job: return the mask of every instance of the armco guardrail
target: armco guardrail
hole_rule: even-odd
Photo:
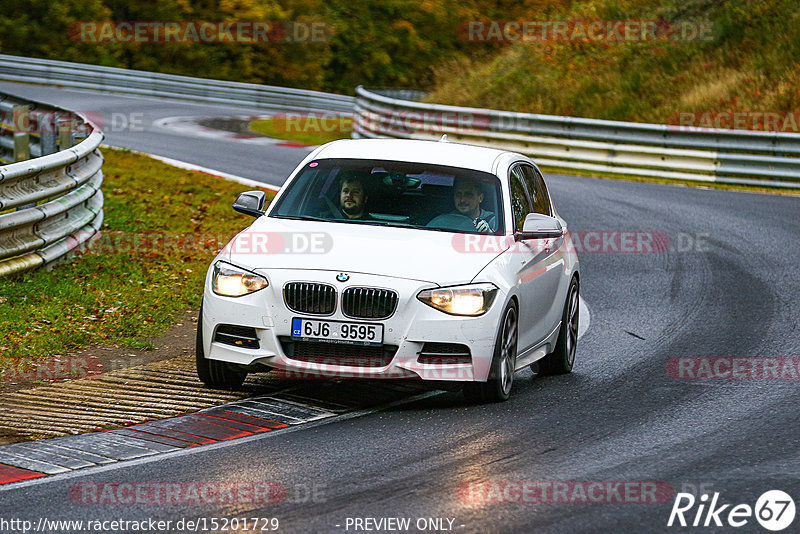
[[[77,63],[12,56],[0,54],[0,79],[36,83],[53,84],[61,86],[109,91],[190,101],[242,106],[256,109],[275,110],[318,110],[351,113],[355,102],[354,97],[307,90],[190,77]]]
[[[558,169],[739,184],[800,188],[800,134],[735,130],[692,129],[678,126],[635,123],[521,113],[423,103],[418,101],[423,96],[421,92],[401,90],[369,90],[358,86],[353,137],[386,137],[424,139],[439,139],[444,133],[453,141],[510,150],[530,155],[540,165]]]
[[[58,259],[91,237],[99,230],[103,220],[102,168],[103,158],[98,148],[104,136],[80,115],[35,103],[0,95],[0,156],[5,160],[22,160],[0,166],[0,277],[38,267]]]

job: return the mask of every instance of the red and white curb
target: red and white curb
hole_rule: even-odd
[[[231,132],[202,125],[199,121],[214,119],[221,119],[247,121],[261,120],[271,118],[271,115],[237,115],[227,117],[207,116],[209,117],[187,116],[166,117],[153,122],[154,127],[168,130],[188,136],[239,142],[267,146],[280,146],[298,148],[309,150],[317,147],[295,142],[270,138],[254,133]]]
[[[333,412],[288,400],[271,397],[255,397],[181,416],[138,424],[115,430],[22,443],[0,447],[0,484],[7,484],[119,462],[276,431],[305,423],[335,416]]]

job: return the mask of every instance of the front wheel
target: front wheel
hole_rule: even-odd
[[[488,380],[484,382],[472,382],[465,384],[463,392],[467,400],[471,402],[497,402],[504,401],[509,398],[513,383],[517,356],[518,324],[517,305],[512,301],[505,310],[495,347],[493,359]]]
[[[570,373],[574,365],[578,336],[579,314],[579,286],[577,278],[573,278],[570,284],[562,316],[561,326],[554,351],[539,361],[539,375],[554,375]]]
[[[196,340],[196,367],[198,376],[205,386],[217,389],[234,389],[240,387],[246,378],[248,373],[236,367],[232,364],[216,360],[210,360],[205,357],[203,346],[202,305],[198,317]]]

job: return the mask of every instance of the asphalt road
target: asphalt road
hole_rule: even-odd
[[[799,358],[800,274],[800,198],[554,175],[546,177],[557,206],[573,231],[598,232],[599,240],[615,231],[637,231],[670,238],[667,250],[649,253],[588,252],[581,255],[582,295],[592,308],[592,326],[579,342],[576,367],[571,375],[546,379],[519,372],[511,400],[502,404],[467,406],[458,394],[446,393],[386,409],[299,427],[294,431],[251,438],[0,488],[0,518],[171,520],[220,517],[279,518],[279,532],[356,532],[354,518],[410,518],[413,528],[419,518],[441,518],[457,532],[669,532],[668,521],[676,492],[702,487],[709,493],[719,492],[719,503],[754,505],[764,491],[778,489],[800,498],[800,428],[795,411],[800,402],[797,380],[784,379],[699,380],[671,378],[672,358]],[[278,184],[305,150],[212,142],[147,128],[142,132],[109,133],[107,141]],[[286,496],[271,504],[224,503],[132,504],[86,504],[79,483],[154,482],[277,483],[286,489]],[[152,117],[242,113],[236,110],[112,96],[94,96],[31,86],[27,95],[78,108],[137,109]],[[661,502],[639,502],[622,490],[620,503],[612,490],[600,502],[585,503],[573,492],[578,482],[594,482],[654,482]],[[570,497],[543,503],[513,490],[518,481],[570,484]],[[764,532],[752,516],[744,527],[686,528],[695,531]],[[787,531],[800,531],[800,518]],[[693,521],[697,505],[685,517]]]
[[[225,117],[233,115],[264,115],[266,111],[239,107],[223,107],[199,103],[186,103],[175,100],[127,96],[118,94],[82,91],[0,81],[0,92],[16,95],[85,113],[104,131],[106,144],[127,148],[180,160],[279,186],[300,160],[308,153],[307,149],[275,145],[269,146],[255,145],[245,141],[222,138],[200,137],[177,129],[160,126],[162,119],[181,117],[203,118]]]

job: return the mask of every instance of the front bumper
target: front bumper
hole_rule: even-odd
[[[440,381],[486,381],[492,360],[496,335],[505,297],[502,293],[498,294],[490,310],[480,317],[464,317],[448,315],[421,303],[416,297],[419,291],[437,286],[428,282],[357,273],[346,283],[335,282],[338,271],[263,269],[255,271],[268,278],[269,286],[249,295],[234,298],[217,295],[211,290],[211,275],[207,276],[203,304],[203,351],[207,358],[244,365],[262,364],[285,371],[287,376],[305,377],[358,378],[417,378]],[[365,323],[379,323],[384,325],[384,346],[396,346],[397,350],[385,366],[362,366],[355,357],[344,365],[331,358],[315,362],[295,360],[286,353],[286,343],[291,335],[291,326],[293,317]],[[352,319],[343,315],[339,304],[334,314],[323,317],[295,312],[289,309],[284,302],[282,291],[285,284],[294,281],[333,283],[340,303],[343,290],[350,286],[386,288],[395,290],[399,296],[397,309],[391,317],[381,320]],[[446,355],[434,363],[423,363],[418,360],[425,342],[461,344],[469,347],[472,360],[468,363],[448,363]],[[214,341],[217,326],[223,324],[254,328],[260,348],[244,348]]]

